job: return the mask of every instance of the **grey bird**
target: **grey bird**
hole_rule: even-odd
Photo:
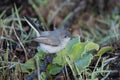
[[[34,39],[33,40],[40,43],[39,44],[40,50],[41,48],[44,52],[49,53],[55,53],[63,49],[63,47],[64,49],[70,39],[71,34],[68,28],[66,27],[61,27],[52,31],[43,31],[39,32],[35,27],[35,25],[30,18],[26,17],[24,17],[25,20],[29,25],[36,33],[36,36],[38,36]]]

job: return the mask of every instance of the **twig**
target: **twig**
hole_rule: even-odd
[[[19,42],[25,53],[26,62],[28,60],[27,56],[27,52],[24,46],[18,36],[16,32],[14,27],[13,26],[13,30],[17,39]]]
[[[40,74],[39,70],[40,72],[39,62],[39,58],[38,57],[34,60],[36,60],[37,72],[38,76],[38,80],[40,80]]]

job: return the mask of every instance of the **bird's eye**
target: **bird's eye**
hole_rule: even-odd
[[[65,34],[64,38],[68,37],[66,36]]]

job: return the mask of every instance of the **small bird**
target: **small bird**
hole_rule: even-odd
[[[39,42],[39,45],[41,46],[39,46],[41,50],[42,50],[47,53],[55,53],[61,50],[66,46],[68,41],[70,40],[71,34],[67,27],[61,27],[52,31],[43,31],[39,32],[35,27],[35,25],[30,18],[26,17],[24,17],[25,20],[36,33],[37,38],[33,39],[34,41]]]

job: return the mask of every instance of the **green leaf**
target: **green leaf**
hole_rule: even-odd
[[[22,64],[23,63],[20,64],[22,72],[27,73],[29,73],[29,70],[35,70],[36,66],[35,64],[35,60],[38,56],[39,60],[43,60],[43,55],[46,54],[42,51],[40,51],[37,53],[36,54],[33,58],[29,59],[26,63]],[[42,62],[39,61],[41,65],[42,65]]]
[[[39,59],[43,59],[44,57],[43,56],[47,54],[41,50],[39,50],[34,57],[34,58],[39,57]]]
[[[25,64],[21,64],[23,63],[20,64],[22,72],[25,73],[31,73],[29,72],[34,70],[35,70],[35,65],[32,63],[27,64],[29,63]],[[19,67],[18,65],[17,67]],[[29,71],[29,70],[30,70],[30,71]]]
[[[112,51],[114,49],[110,46],[107,46],[102,48],[98,51],[97,56],[101,56],[107,52]]]
[[[47,69],[51,75],[55,75],[61,71],[63,67],[54,65],[48,65],[48,68]]]
[[[72,60],[76,61],[80,59],[83,52],[84,52],[84,48],[86,43],[77,43],[79,44],[75,44],[73,47],[72,51],[69,56]]]
[[[29,59],[26,63],[20,63],[21,69],[23,73],[31,73],[29,71],[30,69],[30,71],[35,70],[35,62],[34,58]],[[18,67],[19,67],[19,66],[18,65]]]
[[[58,54],[53,60],[52,64],[53,63],[54,64],[63,65],[67,62],[64,60],[64,58],[62,54]],[[65,56],[65,55],[64,54],[64,56]]]
[[[87,54],[85,55],[79,60],[75,62],[75,63],[79,70],[81,70],[87,67],[88,67],[91,62],[92,58],[93,60],[93,55],[91,54]]]
[[[60,53],[62,52],[62,54],[69,54],[71,52],[74,45],[80,43],[80,37],[78,36],[74,36],[68,43],[65,49],[63,49]]]
[[[73,48],[71,53],[70,54],[70,58],[76,61],[82,58],[84,54],[85,55],[88,51],[95,50],[93,49],[98,50],[99,49],[99,45],[92,42],[85,42],[81,43],[75,44]]]
[[[65,63],[64,56],[66,56],[70,54],[74,45],[80,43],[80,37],[78,36],[74,36],[68,43],[66,47],[64,47],[66,48],[61,51],[57,53],[56,52],[57,56],[53,59],[53,64],[57,64],[56,63],[60,65],[64,65]]]
[[[84,68],[88,66],[89,66],[90,63],[92,58],[93,58],[93,55],[89,53],[90,54],[86,54],[88,53],[88,51],[94,50],[98,50],[99,49],[99,45],[95,43],[87,41],[88,42],[82,42],[78,41],[80,40],[80,37],[79,36],[75,36],[72,40],[69,41],[66,47],[66,48],[61,51],[57,53],[57,55],[53,60],[53,64],[55,64],[60,65],[55,67],[57,68],[56,69],[58,72],[59,70],[57,69],[61,69],[58,67],[61,66],[62,67],[66,65],[67,64],[69,63],[66,63],[70,61],[66,61],[65,57],[71,58],[69,59],[72,60],[74,63],[75,61],[75,63],[79,70],[80,69]],[[51,72],[52,74],[52,72],[55,73],[55,72],[52,71],[56,71],[55,70],[53,67]],[[75,65],[70,65],[73,66]]]
[[[88,51],[92,50],[96,49],[94,50],[99,50],[99,45],[95,43],[91,42],[87,42],[87,44],[85,46],[85,52],[89,52]]]

